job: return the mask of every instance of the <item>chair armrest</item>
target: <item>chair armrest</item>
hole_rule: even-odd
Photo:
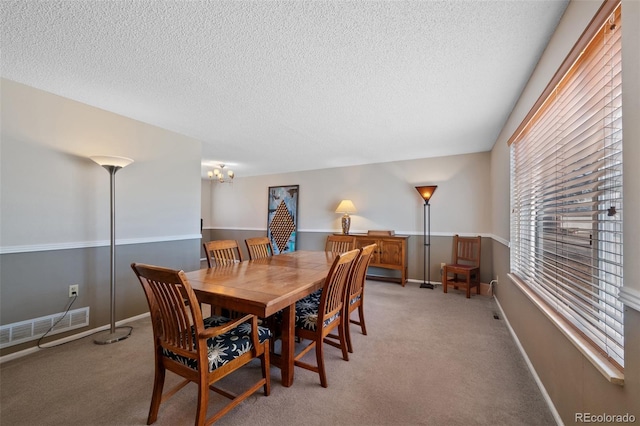
[[[248,321],[252,321],[252,327],[255,331],[257,337],[257,317],[252,314],[248,314],[236,320],[232,321],[220,326],[207,328],[203,332],[198,335],[198,339],[208,339],[227,332],[237,327],[241,324]]]
[[[251,340],[253,348],[252,350],[253,356],[257,356],[263,353],[265,349],[264,345],[260,343],[258,335],[258,328],[257,315],[249,314],[243,317],[218,327],[212,327],[208,328],[203,332],[198,335],[198,340],[204,343],[210,338],[223,334],[237,327],[244,322],[251,322]]]

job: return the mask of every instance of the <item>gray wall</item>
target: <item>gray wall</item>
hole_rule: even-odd
[[[625,255],[623,300],[629,303],[625,313],[625,385],[621,386],[609,383],[604,377],[506,276],[509,271],[509,247],[493,240],[493,271],[499,278],[496,296],[521,344],[564,424],[575,424],[575,413],[610,414],[633,414],[640,419],[640,291],[640,243],[637,236],[640,232],[640,168],[640,110],[639,106],[640,94],[640,2],[623,0],[622,4],[623,16],[623,49],[624,205],[624,249]],[[499,239],[509,240],[510,205],[509,200],[509,152],[506,142],[529,110],[600,6],[602,1],[571,1],[557,30],[505,126],[491,153],[492,231]]]
[[[110,240],[109,173],[86,157],[93,155],[119,155],[133,158],[136,162],[116,173],[117,300],[116,319],[120,320],[146,312],[148,308],[141,289],[128,265],[134,261],[148,261],[192,270],[199,265],[201,180],[200,175],[201,145],[198,141],[7,80],[1,79],[2,125],[0,167],[0,321],[3,325],[62,312],[69,302],[68,285],[79,284],[79,296],[71,309],[89,306],[90,310],[90,329],[109,324],[109,244]],[[3,348],[3,355],[33,344]]]

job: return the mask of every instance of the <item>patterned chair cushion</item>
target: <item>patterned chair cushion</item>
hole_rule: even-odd
[[[322,289],[320,289],[315,292],[305,297],[297,302],[297,303],[309,305],[315,305],[316,307],[319,305],[322,295]]]
[[[350,299],[349,304],[352,305],[359,301],[362,298],[361,295],[358,295],[358,296],[352,299]]]
[[[296,302],[296,319],[295,327],[308,330],[315,331],[316,327],[318,313],[318,309],[322,295],[322,289],[320,289],[315,292],[303,298]],[[340,317],[340,313],[338,313],[333,316],[324,322],[325,327]],[[282,311],[278,311],[274,316],[276,323],[282,323]]]
[[[230,361],[253,349],[251,338],[251,324],[245,322],[228,332],[218,336],[213,337],[207,340],[209,371],[212,371],[226,364]],[[163,355],[194,369],[197,369],[197,361],[179,355],[163,347]],[[203,320],[205,328],[216,327],[232,321],[231,319],[221,316],[212,316]],[[258,337],[260,344],[271,337],[271,333],[268,328],[258,326]]]
[[[305,329],[315,331],[318,317],[318,310],[322,293],[322,288],[300,300],[296,304],[296,328]],[[340,317],[339,312],[330,318],[324,321],[324,328]]]

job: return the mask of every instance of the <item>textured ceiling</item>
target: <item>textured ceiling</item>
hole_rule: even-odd
[[[1,1],[1,71],[3,77],[201,140],[203,144],[203,174],[210,168],[207,163],[229,163],[239,176],[246,176],[449,155],[490,150],[567,5],[567,0],[439,1]]]

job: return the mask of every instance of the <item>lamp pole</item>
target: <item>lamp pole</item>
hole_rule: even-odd
[[[100,165],[109,172],[110,176],[110,329],[102,333],[98,334],[94,340],[94,343],[103,345],[117,342],[126,339],[131,333],[131,327],[116,327],[115,322],[116,289],[115,282],[115,185],[115,175],[117,171],[133,162],[133,160],[123,157],[102,156],[98,157],[91,157],[91,159]]]
[[[424,241],[423,252],[423,283],[419,286],[422,288],[426,288],[433,289],[435,285],[431,284],[430,273],[430,207],[429,200],[425,200],[423,212],[423,237]],[[425,275],[428,278],[425,282]]]
[[[438,186],[420,186],[415,188],[420,194],[424,201],[423,212],[423,282],[420,286],[420,288],[426,288],[433,289],[434,285],[431,283],[430,274],[430,245],[430,204],[429,202]]]

